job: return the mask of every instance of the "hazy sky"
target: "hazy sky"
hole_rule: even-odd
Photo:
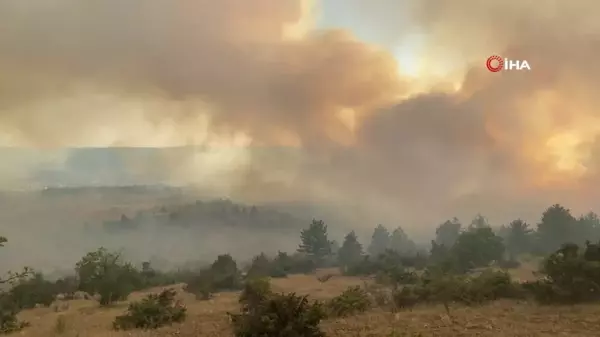
[[[398,60],[401,70],[411,75],[417,75],[419,62],[418,52],[423,43],[424,37],[409,18],[410,1],[396,1],[393,10],[389,10],[390,0],[375,0],[367,5],[364,1],[354,0],[345,1],[339,0],[323,0],[316,10],[318,18],[316,22],[317,27],[323,29],[346,29],[350,31],[360,40],[379,45],[389,51]]]
[[[116,1],[43,0],[35,1],[3,0],[0,5],[0,145],[45,149],[46,156],[34,162],[12,154],[0,171],[2,186],[27,185],[39,172],[39,164],[59,170],[73,163],[74,153],[60,149],[75,146],[201,146],[195,151],[153,154],[122,159],[128,173],[171,182],[213,186],[217,192],[249,200],[296,199],[358,205],[377,216],[410,223],[437,221],[449,216],[481,212],[500,219],[537,214],[549,203],[563,202],[580,212],[597,207],[600,157],[598,100],[600,28],[598,1],[544,1],[544,8],[534,1],[428,0],[387,1],[337,0],[246,0]],[[483,64],[491,54],[530,61],[532,72],[488,73]],[[256,149],[286,148],[285,154]]]

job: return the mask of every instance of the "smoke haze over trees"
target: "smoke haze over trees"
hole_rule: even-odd
[[[3,52],[0,62],[0,145],[20,147],[3,151],[7,165],[0,170],[0,185],[16,189],[42,181],[112,184],[151,182],[197,186],[214,197],[228,197],[248,203],[283,200],[325,202],[363,216],[367,222],[399,223],[405,231],[455,216],[463,219],[481,211],[492,223],[507,222],[516,216],[531,222],[546,205],[556,202],[571,205],[579,214],[598,208],[591,200],[598,200],[598,121],[596,89],[600,71],[595,62],[598,49],[597,1],[587,0],[572,2],[552,0],[541,9],[535,2],[509,1],[502,4],[462,0],[450,3],[435,0],[389,2],[262,0],[259,7],[237,0],[135,1],[127,4],[114,0],[91,3],[72,0],[55,0],[51,5],[10,0],[0,3],[0,48]],[[533,71],[521,74],[490,74],[484,67],[485,58],[494,53],[531,62]],[[403,54],[409,54],[421,63],[413,77]],[[126,146],[164,148],[160,152],[152,149],[117,149]],[[419,43],[409,42],[417,34]]]
[[[0,191],[0,228],[15,244],[5,249],[4,258],[16,267],[29,260],[48,266],[62,265],[62,258],[79,256],[108,241],[115,250],[133,241],[140,260],[171,246],[170,255],[177,262],[196,256],[192,249],[200,237],[213,233],[203,246],[210,256],[233,237],[249,238],[237,248],[241,254],[271,241],[286,247],[298,245],[291,235],[312,218],[325,220],[332,240],[343,246],[343,236],[354,230],[365,251],[418,250],[432,240],[448,249],[467,228],[510,226],[501,235],[508,239],[507,253],[517,253],[526,241],[545,252],[553,251],[566,239],[580,242],[597,232],[598,220],[590,211],[600,212],[595,200],[600,200],[598,85],[600,70],[596,63],[599,47],[598,1],[548,1],[542,9],[537,3],[512,0],[498,4],[474,1],[356,1],[261,0],[256,6],[240,0],[100,1],[55,0],[47,3],[8,0],[0,2],[0,74]],[[532,72],[491,75],[484,67],[486,57],[493,54],[530,61]],[[92,186],[96,189],[26,192],[48,186]],[[195,202],[223,198],[248,206],[199,205]],[[380,245],[371,246],[374,225],[381,224],[387,228]],[[162,188],[118,190],[105,187],[158,184]],[[556,207],[540,220],[539,215],[552,203],[572,206],[572,213]],[[269,227],[260,235],[250,236],[244,227]],[[521,218],[535,233],[509,223]],[[406,53],[421,63],[418,67],[405,60]],[[252,216],[252,205],[259,207],[258,216]]]

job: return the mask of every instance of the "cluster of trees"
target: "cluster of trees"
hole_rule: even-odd
[[[381,224],[374,228],[370,243],[366,250],[354,231],[349,232],[345,237],[340,247],[336,249],[334,240],[329,237],[326,224],[322,221],[314,220],[309,227],[301,231],[301,243],[298,251],[308,257],[318,266],[338,265],[347,273],[362,273],[378,268],[382,260],[395,259],[399,264],[424,266],[432,263],[445,270],[464,271],[487,266],[494,262],[503,267],[517,266],[517,257],[523,254],[545,256],[559,249],[566,242],[582,245],[586,243],[600,240],[600,220],[594,212],[577,217],[573,216],[569,209],[557,204],[551,206],[544,211],[539,222],[535,227],[520,219],[512,221],[508,224],[494,229],[483,215],[477,215],[468,226],[464,226],[459,220],[455,218],[445,221],[436,228],[435,237],[428,252],[418,248],[400,226],[391,232]]]
[[[232,319],[240,336],[270,328],[261,325],[260,315],[274,315],[283,320],[277,324],[297,325],[298,321],[287,316],[290,305],[303,308],[308,316],[301,318],[314,323],[323,318],[364,310],[369,306],[364,298],[377,298],[372,294],[366,294],[364,289],[351,289],[329,303],[309,303],[306,298],[290,294],[274,295],[254,281],[272,277],[285,277],[289,274],[313,272],[316,268],[337,266],[348,275],[375,275],[379,284],[393,287],[389,300],[397,308],[408,307],[420,302],[440,302],[449,308],[449,303],[456,302],[471,304],[503,297],[524,297],[531,295],[542,303],[572,303],[600,299],[600,244],[590,244],[600,239],[600,224],[597,216],[592,213],[576,218],[565,207],[554,205],[546,210],[535,228],[520,219],[494,230],[483,216],[479,215],[466,227],[456,219],[448,220],[437,227],[429,251],[420,250],[401,228],[390,231],[382,225],[375,227],[366,252],[355,231],[349,232],[339,246],[329,236],[328,227],[322,220],[315,220],[300,232],[300,243],[295,253],[280,252],[272,258],[262,253],[254,257],[247,268],[241,268],[230,254],[219,255],[214,262],[204,268],[166,273],[155,270],[147,262],[138,267],[124,260],[120,254],[102,248],[84,255],[74,268],[74,275],[55,281],[48,281],[40,274],[28,269],[0,280],[0,285],[10,283],[9,290],[0,293],[0,332],[11,332],[27,326],[16,319],[16,312],[39,304],[48,305],[60,294],[74,294],[78,292],[96,296],[101,306],[126,299],[131,292],[159,285],[186,283],[185,291],[195,294],[199,300],[209,299],[214,292],[243,289],[242,312]],[[171,290],[130,305],[128,314],[116,318],[115,328],[125,329],[185,320],[185,308],[175,300]],[[485,273],[474,277],[469,273],[475,269],[495,264],[504,268],[516,266],[516,258],[524,253],[548,255],[540,271],[546,277],[536,282],[517,284],[504,272]],[[149,312],[161,313],[159,318],[148,317]],[[0,247],[8,241],[0,237]],[[262,289],[264,294],[251,294]]]
[[[254,336],[325,336],[319,323],[326,319],[351,316],[364,312],[373,306],[396,311],[411,308],[421,303],[440,303],[445,307],[447,315],[451,317],[451,306],[456,303],[469,306],[478,305],[499,299],[524,299],[533,298],[543,303],[574,303],[599,300],[600,268],[600,244],[588,244],[582,252],[576,244],[567,244],[547,258],[541,271],[546,276],[539,281],[521,284],[512,281],[510,275],[503,271],[486,270],[478,275],[469,275],[455,271],[451,273],[444,272],[433,263],[427,266],[422,274],[405,280],[402,287],[393,288],[390,292],[382,292],[370,287],[350,287],[341,294],[325,301],[312,300],[307,296],[300,296],[294,293],[277,293],[272,290],[268,278],[256,276],[246,278],[239,298],[240,310],[236,313],[229,313],[234,334],[239,337]],[[185,320],[185,308],[179,303],[173,302],[174,294],[167,290],[159,295],[150,295],[140,302],[130,304],[128,312],[115,320],[115,327],[123,329],[138,328],[152,328]],[[472,234],[487,227],[471,228],[468,232]],[[390,260],[386,260],[387,266],[397,264]],[[389,254],[393,250],[388,250],[380,255]]]
[[[320,328],[319,324],[323,319],[345,317],[364,312],[372,306],[368,292],[360,287],[349,287],[343,293],[326,301],[311,301],[308,296],[300,296],[294,293],[277,293],[272,290],[268,279],[249,279],[239,297],[240,313],[229,313],[234,334],[239,337],[246,336],[296,336],[317,337],[326,336]]]
[[[503,225],[494,232],[503,239],[508,256],[515,257],[527,253],[538,255],[546,255],[559,249],[564,242],[583,244],[587,241],[595,241],[600,240],[600,220],[597,214],[592,212],[576,217],[572,214],[570,210],[559,204],[555,204],[546,209],[543,213],[539,222],[534,226],[520,219],[516,219],[507,225]],[[458,239],[461,231],[487,227],[491,227],[485,217],[479,215],[465,228],[457,218],[446,221],[437,228],[435,234],[435,244],[451,247]]]
[[[0,291],[0,333],[10,333],[21,329],[27,326],[27,322],[18,321],[16,316],[20,311],[42,305],[47,307],[58,299],[83,298],[97,299],[100,305],[108,305],[116,301],[125,300],[131,292],[155,286],[172,284],[185,280],[190,272],[165,273],[153,270],[149,263],[145,263],[139,268],[124,260],[120,253],[101,248],[83,256],[80,261],[76,263],[73,274],[53,281],[46,279],[43,274],[27,268],[17,273],[9,273],[8,277],[0,280],[0,286],[7,286]],[[0,236],[0,247],[7,242],[6,238]]]
[[[430,252],[420,252],[415,245],[399,227],[390,235],[386,228],[380,225],[375,228],[367,254],[354,231],[347,234],[339,250],[334,254],[332,244],[328,237],[327,226],[321,221],[314,220],[310,226],[301,232],[301,242],[298,251],[304,254],[319,267],[323,266],[338,265],[348,274],[370,273],[374,270],[381,270],[381,264],[408,265],[412,267],[425,267],[427,259],[448,269],[465,271],[470,269],[487,266],[494,261],[503,261],[505,249],[502,238],[493,231],[491,227],[483,225],[479,226],[471,226],[464,230],[460,230],[460,225],[456,222],[447,222],[438,228],[438,233],[449,232],[448,228],[458,228],[454,242],[433,240]]]
[[[133,230],[141,227],[146,223],[154,223],[169,226],[191,227],[200,226],[208,226],[224,228],[235,227],[257,230],[263,228],[272,229],[282,229],[288,232],[295,232],[304,226],[304,221],[294,217],[289,214],[266,207],[248,206],[237,204],[225,199],[205,201],[198,201],[194,203],[177,206],[161,207],[146,211],[139,212],[133,216],[123,215],[118,219],[103,222],[103,227],[110,232],[126,230]]]

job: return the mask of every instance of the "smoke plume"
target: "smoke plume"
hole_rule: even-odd
[[[210,180],[217,192],[250,200],[309,199],[358,206],[380,218],[401,222],[408,226],[439,221],[448,216],[482,212],[499,219],[536,214],[549,203],[563,202],[580,211],[596,207],[591,201],[597,198],[600,121],[597,90],[600,68],[596,62],[600,46],[599,4],[590,0],[533,2],[512,0],[499,3],[484,1],[345,1],[346,6],[359,6],[381,42],[402,44],[403,36],[417,32],[425,39],[418,56],[422,69],[418,77],[407,77],[390,48],[360,40],[348,29],[319,29],[315,24],[321,2],[269,0],[93,1],[60,0],[26,1],[9,0],[0,2],[0,140],[4,145],[36,148],[142,146],[194,146],[191,151],[125,159],[128,171],[172,182],[202,184]],[[531,63],[531,72],[488,73],[484,59],[494,54]],[[28,181],[24,174],[35,167],[24,162],[25,169],[19,170],[18,181]]]

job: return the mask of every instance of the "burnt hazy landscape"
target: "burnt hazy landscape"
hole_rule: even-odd
[[[600,26],[597,0],[531,2],[458,0],[177,0],[1,0],[0,5],[0,334],[37,337],[176,336],[297,337],[352,336],[596,336],[600,327],[600,148],[599,77]],[[490,57],[528,63],[527,69],[492,72],[485,65]]]
[[[157,185],[126,185],[122,186],[66,186],[3,192],[3,224],[19,223],[4,229],[10,239],[2,243],[2,265],[10,271],[0,302],[3,311],[2,332],[30,336],[225,336],[264,333],[275,336],[285,329],[308,336],[344,336],[350,335],[379,336],[551,336],[561,332],[576,336],[592,336],[600,325],[595,294],[600,246],[600,218],[592,212],[577,216],[559,204],[546,208],[539,219],[531,224],[518,218],[501,225],[493,225],[481,213],[464,222],[454,217],[432,227],[429,242],[417,240],[401,226],[353,225],[330,214],[327,222],[305,215],[319,210],[302,203],[251,205],[224,199],[203,199],[198,189]],[[273,315],[276,326],[261,324],[263,315]],[[294,310],[293,320],[285,310]]]

